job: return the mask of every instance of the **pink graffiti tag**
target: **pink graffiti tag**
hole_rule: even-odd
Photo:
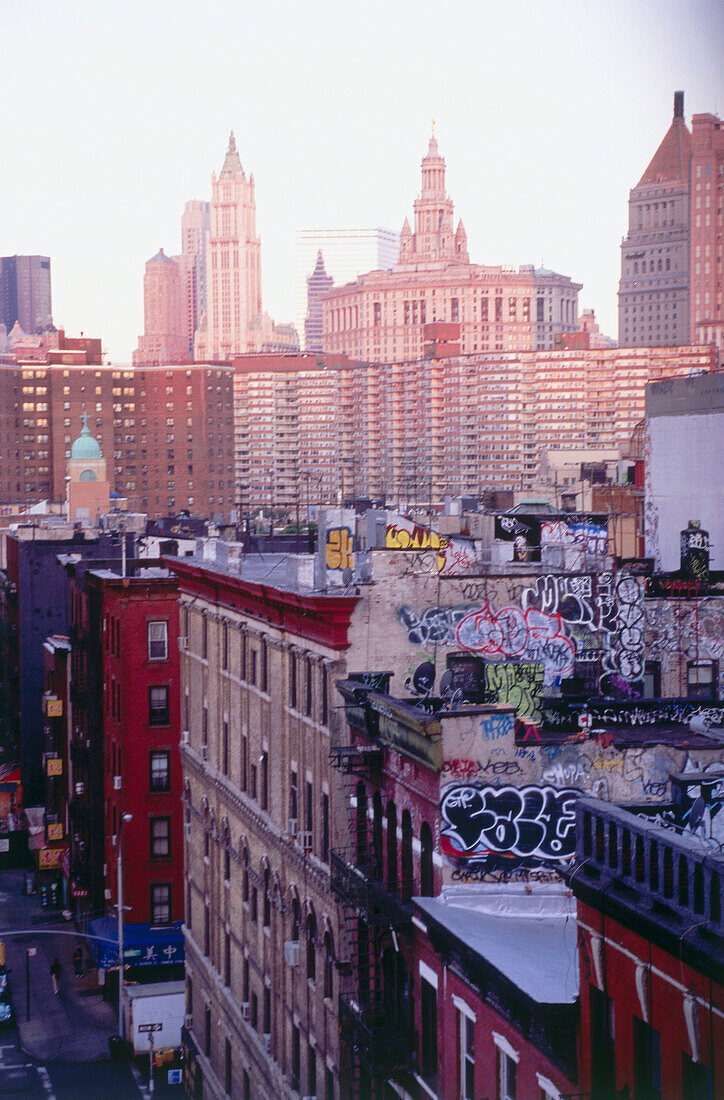
[[[531,606],[524,611],[514,606],[505,607],[496,613],[486,601],[479,610],[471,612],[461,620],[456,629],[456,640],[462,648],[491,657],[505,658],[520,657],[532,661],[540,661],[544,664],[546,682],[570,675],[574,670],[575,644],[565,633],[564,623],[559,612],[547,613]]]

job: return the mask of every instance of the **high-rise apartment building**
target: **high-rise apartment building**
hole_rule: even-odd
[[[674,115],[671,125],[639,182],[629,193],[629,232],[621,245],[621,278],[619,284],[619,343],[620,347],[673,346],[686,344],[695,335],[689,324],[689,295],[690,199],[689,166],[691,151],[691,136],[684,120],[684,92],[676,91],[674,99]]]
[[[692,117],[691,174],[691,338],[699,340],[704,334],[698,326],[706,325],[710,332],[717,326],[720,348],[722,344],[721,326],[724,322],[723,291],[724,286],[722,234],[724,227],[724,124],[714,114],[697,114]]]
[[[44,256],[16,256],[0,257],[0,324],[5,324],[8,333],[17,322],[24,332],[29,334],[42,332],[52,326],[50,259]]]
[[[138,349],[134,354],[134,365],[156,365],[187,361],[189,354],[189,346],[185,312],[184,277],[178,264],[161,249],[145,264],[144,285],[144,334],[139,336]]]
[[[307,310],[304,325],[305,349],[309,351],[321,352],[323,345],[323,322],[322,297],[331,290],[334,280],[326,271],[322,251],[319,249],[315,266],[311,275],[307,277]]]
[[[301,337],[305,332],[305,323],[308,307],[308,279],[315,271],[318,256],[321,251],[326,273],[337,286],[355,280],[365,272],[390,269],[398,260],[400,236],[397,232],[379,227],[370,229],[328,230],[301,230],[296,233],[295,286],[295,326]],[[306,350],[314,350],[310,345],[306,344]]]
[[[200,360],[223,360],[247,352],[249,345],[248,328],[250,321],[262,313],[261,284],[261,243],[256,231],[256,212],[253,174],[247,177],[243,169],[232,131],[220,177],[213,173],[207,260],[207,302],[205,327],[198,329],[195,345],[195,359]]]
[[[401,234],[398,262],[389,270],[370,271],[353,282],[335,288],[325,297],[323,307],[323,343],[325,351],[371,362],[389,362],[421,358],[425,349],[423,328],[432,321],[460,323],[460,347],[463,352],[552,349],[556,335],[570,330],[577,325],[578,294],[582,285],[548,269],[525,265],[519,268],[470,264],[466,234],[462,221],[453,226],[453,204],[445,189],[445,163],[433,134],[422,162],[421,192],[414,204],[414,232],[406,218]]]

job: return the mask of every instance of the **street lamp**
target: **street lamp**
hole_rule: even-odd
[[[120,816],[118,838],[117,880],[118,936],[119,960],[118,1006],[118,1034],[125,1040],[123,1012],[124,963],[123,918],[123,884],[122,851],[123,824],[132,821],[132,814],[123,812]]]

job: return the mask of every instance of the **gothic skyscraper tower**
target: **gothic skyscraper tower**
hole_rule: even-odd
[[[246,352],[248,348],[248,325],[251,320],[261,314],[261,288],[260,239],[256,233],[256,212],[253,174],[248,179],[243,169],[232,131],[221,174],[212,176],[212,197],[210,205],[210,231],[207,259],[207,300],[206,323],[197,334],[194,357],[198,360],[225,359]]]

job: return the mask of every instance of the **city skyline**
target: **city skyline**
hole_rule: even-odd
[[[464,213],[471,260],[487,264],[543,263],[583,283],[581,307],[594,307],[604,332],[615,336],[620,239],[626,232],[628,195],[669,125],[673,90],[686,92],[686,115],[722,109],[716,57],[722,42],[717,6],[703,1],[685,7],[672,3],[524,5],[515,19],[486,5],[457,4],[442,27],[402,4],[393,11],[372,8],[352,42],[344,15],[324,19],[321,6],[304,13],[256,13],[242,40],[241,14],[221,4],[205,12],[208,62],[198,57],[198,35],[188,7],[162,3],[143,13],[145,33],[139,38],[140,4],[124,9],[124,20],[107,4],[74,3],[70,12],[42,3],[0,7],[7,62],[1,80],[19,88],[32,62],[33,80],[9,121],[6,142],[16,167],[0,183],[2,254],[45,254],[53,260],[55,321],[71,331],[97,332],[113,362],[127,363],[142,321],[142,264],[162,246],[169,255],[178,251],[178,220],[188,199],[210,199],[209,181],[233,127],[244,169],[256,176],[259,233],[263,243],[263,307],[278,321],[290,321],[294,312],[294,238],[297,228],[318,224],[339,226],[403,224],[433,116],[457,209]],[[123,57],[123,71],[144,71],[139,87],[107,77]],[[80,63],[69,75],[65,62],[71,45]],[[396,74],[378,90],[377,70]],[[281,77],[268,80],[268,57]],[[169,81],[164,56],[178,77]],[[236,53],[240,64],[224,64]]]

